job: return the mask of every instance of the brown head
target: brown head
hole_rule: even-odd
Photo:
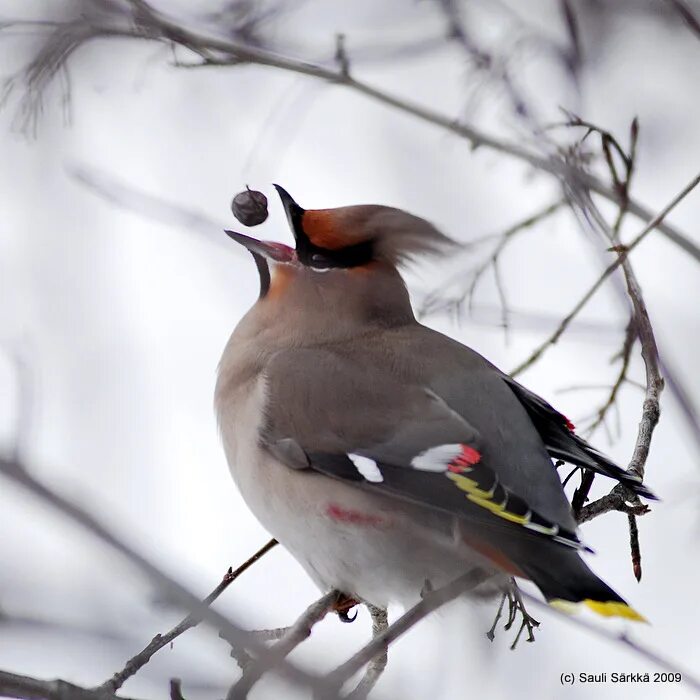
[[[302,325],[307,329],[319,324],[339,331],[349,323],[375,323],[391,325],[414,320],[405,286],[397,268],[400,263],[428,254],[442,251],[454,243],[425,220],[395,208],[377,205],[360,205],[329,209],[305,210],[280,186],[276,185],[296,242],[295,250],[283,244],[257,240],[243,234],[227,231],[229,236],[246,247],[255,259],[261,279],[260,299],[256,307],[265,316],[283,313],[289,323]]]

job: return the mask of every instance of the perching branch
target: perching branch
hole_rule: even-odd
[[[189,610],[191,615],[195,616],[221,632],[229,643],[240,646],[258,655],[262,654],[263,648],[260,643],[234,623],[217,611],[209,607],[158,567],[115,535],[92,514],[53,491],[32,476],[19,462],[0,457],[0,474],[50,506],[66,518],[90,533],[102,542],[120,554],[162,591],[173,602]],[[303,687],[321,690],[324,686],[317,678],[283,659],[275,670],[294,683]]]
[[[368,664],[363,677],[353,691],[347,696],[347,700],[363,700],[369,694],[376,684],[386,668],[388,661],[388,647],[376,654]],[[374,639],[385,633],[389,626],[387,610],[368,604],[367,605],[372,621],[372,638]]]
[[[255,684],[263,675],[278,665],[300,644],[310,636],[313,626],[324,618],[340,595],[338,591],[332,591],[324,595],[311,605],[307,609],[287,631],[282,638],[267,651],[260,654],[256,660],[248,665],[243,672],[242,676],[231,688],[227,696],[227,700],[243,700]]]
[[[661,376],[658,350],[653,329],[640,287],[628,256],[631,247],[620,244],[620,226],[626,212],[625,205],[635,162],[638,127],[635,119],[632,124],[630,151],[627,155],[612,135],[590,124],[584,124],[589,130],[601,133],[603,146],[616,189],[621,193],[622,201],[613,229],[608,228],[604,218],[592,201],[588,201],[586,205],[617,253],[627,286],[627,293],[632,303],[633,313],[627,330],[623,352],[623,366],[619,383],[625,378],[631,348],[635,338],[639,338],[646,374],[645,397],[640,425],[631,461],[628,467],[629,472],[643,479],[653,432],[658,422],[660,413],[660,396],[664,384]],[[609,495],[611,499],[596,502],[585,514],[588,519],[604,512],[603,507],[620,510],[627,513],[630,530],[630,547],[634,573],[638,581],[642,578],[641,557],[636,516],[647,512],[647,508],[633,492],[620,484]],[[586,471],[581,486],[574,495],[574,511],[579,518],[593,480],[592,472]],[[615,148],[625,164],[626,172],[624,176],[618,175],[611,153],[611,147]],[[641,238],[641,234],[632,243],[637,243]],[[617,497],[623,502],[613,503]],[[614,399],[615,387],[612,393]]]
[[[632,176],[635,170],[639,125],[636,118],[631,122],[629,151],[627,152],[612,133],[574,115],[570,115],[569,127],[585,127],[587,130],[582,140],[595,133],[600,136],[601,146],[614,188],[620,195],[619,207],[613,226],[609,227],[590,196],[583,192],[576,193],[575,197],[582,207],[588,221],[591,217],[598,225],[607,239],[612,250],[619,250],[621,246],[620,236],[622,224],[627,213]],[[616,400],[619,389],[626,380],[633,346],[637,338],[636,316],[633,311],[626,328],[621,356],[621,369],[605,404],[600,408],[596,417],[587,432],[590,436],[600,424],[607,426],[605,419],[610,407],[617,407]],[[595,471],[583,468],[581,483],[573,495],[572,504],[574,515],[578,517],[583,506],[586,502],[595,478]],[[624,173],[619,172],[617,161],[622,161]],[[628,518],[635,518],[629,513]]]
[[[577,517],[577,521],[581,524],[601,515],[612,511],[616,511],[633,515],[643,515],[649,512],[649,506],[639,503],[629,503],[626,492],[621,484],[617,484],[611,492],[587,505],[583,506]]]
[[[127,661],[123,669],[114,674],[110,679],[99,686],[99,690],[114,693],[131,677],[137,673],[143,666],[147,664],[155,653],[169,644],[176,638],[189,629],[198,625],[202,619],[193,615],[189,615],[164,635],[157,634],[143,650]],[[219,597],[228,586],[276,545],[278,540],[272,539],[235,570],[230,568],[215,589],[202,601],[204,605],[208,606]]]
[[[377,635],[367,644],[347,661],[325,677],[332,689],[339,691],[343,684],[353,675],[377,656],[386,652],[390,644],[435,610],[486,581],[491,575],[485,571],[477,568],[472,570],[450,583],[438,589],[425,593],[421,601],[410,609],[381,633]]]

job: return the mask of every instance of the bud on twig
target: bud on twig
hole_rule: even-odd
[[[264,222],[268,218],[267,199],[263,193],[251,189],[246,186],[246,190],[238,193],[234,197],[231,204],[232,213],[239,222],[246,226],[255,226]]]

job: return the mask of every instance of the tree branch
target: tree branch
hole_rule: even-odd
[[[617,511],[634,515],[643,515],[649,512],[649,507],[638,502],[634,503],[629,503],[629,495],[621,484],[617,484],[611,492],[587,505],[582,507],[577,517],[578,524],[581,524],[606,513],[613,511]]]
[[[244,671],[242,676],[231,688],[227,696],[227,700],[243,700],[255,684],[263,675],[275,667],[281,662],[300,644],[310,636],[313,626],[324,618],[338,598],[339,592],[334,590],[324,595],[306,609],[293,625],[289,628],[282,638],[267,651],[262,653],[254,662],[250,663]]]
[[[386,668],[388,661],[388,648],[386,648],[372,658],[368,664],[364,675],[354,690],[347,696],[347,700],[362,700],[367,697],[376,684]],[[372,638],[374,639],[385,633],[389,626],[387,610],[368,604],[367,607],[370,613],[372,621]]]
[[[69,501],[31,476],[20,462],[0,458],[0,474],[30,493],[119,553],[171,599],[175,603],[189,610],[191,615],[198,617],[222,633],[228,642],[242,647],[259,656],[265,649],[250,635],[220,613],[204,604],[188,590],[165,573],[158,567],[121,540],[109,530],[95,517],[81,507]],[[278,672],[297,685],[308,688],[323,689],[323,683],[315,676],[283,660],[277,668]]]
[[[540,155],[518,144],[499,139],[431,109],[388,93],[356,79],[342,69],[333,69],[306,61],[286,57],[255,47],[193,31],[154,9],[142,0],[131,1],[134,10],[125,27],[106,22],[98,16],[89,21],[82,19],[89,33],[66,53],[63,63],[79,45],[97,36],[110,37],[124,37],[178,44],[201,56],[206,65],[230,66],[245,63],[270,67],[311,77],[344,87],[420,120],[442,128],[470,142],[473,147],[484,147],[515,158],[564,182],[575,176],[578,185],[598,194],[616,204],[620,204],[620,194],[595,176],[573,166],[558,155]],[[700,263],[700,248],[674,227],[660,219],[654,227]],[[653,212],[631,198],[627,204],[629,212],[645,221],[654,221]],[[75,21],[71,23],[57,23],[57,26],[76,25]],[[48,76],[49,81],[56,73],[55,69]]]
[[[8,672],[0,671],[0,697],[7,698],[17,698],[23,700],[128,700],[130,699],[96,689],[87,689],[59,679],[47,681]]]
[[[496,238],[497,242],[490,254],[467,274],[466,278],[469,283],[456,299],[444,299],[445,293],[451,287],[465,278],[465,273],[460,271],[451,276],[434,291],[426,295],[421,305],[420,314],[430,314],[460,306],[466,299],[468,303],[469,311],[473,312],[473,303],[477,285],[489,267],[493,267],[498,281],[498,265],[500,258],[508,244],[520,233],[532,228],[536,224],[551,216],[567,203],[564,199],[559,199],[512,225],[501,233],[491,235],[478,241]],[[502,323],[507,321],[507,307],[502,296],[501,303],[501,313]],[[476,242],[470,242],[468,248]]]
[[[514,377],[520,374],[535,363],[551,345],[556,343],[572,321],[613,272],[624,263],[631,252],[649,233],[661,223],[668,213],[690,193],[700,182],[700,174],[698,174],[647,224],[631,243],[621,249],[616,260],[607,267],[596,281],[583,296],[570,312],[565,316],[552,334],[539,346],[535,349],[529,357],[509,373]]]
[[[176,638],[189,629],[198,625],[202,620],[194,615],[189,615],[177,625],[165,634],[157,634],[145,648],[127,661],[123,669],[114,674],[110,679],[99,686],[99,690],[114,693],[131,677],[137,673],[143,666],[147,664],[155,653],[169,644]],[[278,540],[272,539],[235,570],[230,568],[215,589],[202,601],[204,605],[208,606],[221,595],[228,586],[276,545]]]
[[[375,657],[386,652],[390,644],[435,610],[466,592],[473,589],[490,578],[490,574],[480,569],[473,569],[452,582],[440,588],[425,594],[423,599],[382,632],[375,637],[347,661],[325,677],[327,681],[333,689],[339,691],[343,684],[366,664],[370,663]]]

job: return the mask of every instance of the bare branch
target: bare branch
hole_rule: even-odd
[[[91,166],[73,163],[66,168],[68,175],[110,203],[128,211],[134,211],[146,217],[170,226],[177,226],[191,234],[202,236],[210,242],[225,247],[230,253],[233,249],[228,243],[228,239],[221,233],[225,226],[223,222],[216,221],[197,211],[138,190],[111,175]]]
[[[637,581],[641,581],[642,576],[641,557],[641,553],[639,539],[639,535],[636,517],[633,513],[628,513],[628,524],[630,535],[630,544],[631,556],[633,568],[633,572]]]
[[[343,77],[348,78],[350,71],[350,64],[345,45],[345,35],[341,33],[336,35],[336,47],[335,60],[338,66],[339,71]]]
[[[623,485],[619,484],[614,487],[610,493],[583,507],[577,517],[577,521],[581,524],[606,513],[613,511],[617,511],[638,516],[643,515],[649,512],[649,506],[639,503],[630,503],[630,497],[625,491]]]
[[[171,599],[175,603],[189,610],[191,614],[201,619],[224,634],[229,643],[239,645],[258,655],[264,651],[263,647],[247,633],[220,613],[204,604],[188,590],[165,573],[161,569],[116,536],[94,516],[82,508],[53,491],[30,475],[21,463],[0,457],[0,474],[52,507],[66,518],[79,526],[119,553]],[[318,678],[298,668],[284,660],[279,665],[276,670],[294,683],[319,690],[323,687]]]
[[[658,422],[660,414],[660,397],[664,384],[660,371],[659,354],[653,329],[638,281],[627,255],[633,246],[615,245],[627,285],[627,291],[633,307],[631,326],[636,337],[640,340],[642,357],[645,365],[646,375],[645,397],[640,425],[628,471],[643,479],[653,432]],[[623,506],[629,516],[631,553],[635,575],[641,576],[639,540],[634,516],[645,512],[635,513],[627,503],[633,508],[642,506],[636,495],[624,489],[619,492],[624,498]],[[581,486],[582,492],[577,492],[575,513],[579,511],[586,497],[592,481],[591,473],[586,473],[587,483]],[[620,185],[621,192],[627,191],[634,161],[633,155],[636,132],[633,126],[633,141],[627,177]],[[616,244],[619,240],[619,223],[625,212],[621,209],[615,229],[604,231],[609,239]],[[596,514],[602,513],[602,504],[598,503]],[[604,222],[600,213],[596,211],[598,219]],[[638,242],[641,238],[641,233],[633,243]]]
[[[629,321],[625,331],[622,349],[613,360],[620,358],[621,364],[617,377],[610,390],[606,400],[597,411],[594,419],[591,424],[586,427],[585,433],[589,438],[605,421],[608,413],[617,400],[621,388],[628,380],[628,371],[633,347],[637,337],[636,326],[634,316],[632,316]]]
[[[169,644],[176,638],[189,629],[199,624],[202,619],[190,614],[166,634],[157,634],[143,650],[127,661],[123,669],[114,674],[111,679],[99,686],[99,690],[115,693],[123,685],[125,681],[137,673],[143,666],[147,664],[155,653]],[[276,545],[278,540],[272,539],[235,570],[230,568],[215,589],[202,601],[204,605],[208,606],[221,595],[228,586]]]
[[[390,644],[435,610],[481,584],[489,578],[490,574],[480,569],[473,569],[452,582],[438,589],[429,592],[424,595],[423,599],[382,632],[376,636],[346,662],[327,675],[326,679],[332,688],[339,690],[345,682],[365,665],[369,663],[378,655],[384,653]]]
[[[96,689],[87,689],[59,679],[48,681],[22,675],[0,671],[0,697],[7,698],[16,698],[24,700],[130,700],[122,696],[118,698],[113,694],[100,691]]]
[[[386,668],[388,661],[388,648],[386,648],[372,658],[367,667],[364,675],[354,690],[347,696],[347,700],[361,700],[367,697],[376,684]],[[367,607],[370,613],[372,621],[372,638],[374,639],[384,633],[388,628],[388,617],[387,610],[368,604]]]
[[[181,684],[181,680],[177,678],[173,678],[170,682],[170,700],[185,700],[182,693]]]
[[[289,627],[276,628],[250,631],[249,633],[252,637],[261,642],[277,641],[283,637],[289,631]],[[250,664],[254,661],[253,657],[242,648],[232,645],[231,647],[230,656],[235,660],[241,671],[245,671]]]
[[[642,417],[632,459],[627,469],[643,478],[653,432],[659,420],[660,412],[659,398],[664,386],[664,381],[660,374],[658,350],[653,330],[646,306],[635,274],[628,260],[624,260],[622,265],[627,283],[629,295],[634,305],[637,330],[641,345],[641,352],[646,370],[646,391]]]
[[[501,84],[511,104],[512,109],[516,116],[532,121],[532,109],[528,105],[524,96],[517,86],[509,70],[506,59],[496,56],[477,45],[474,37],[470,35],[461,16],[462,3],[457,0],[438,0],[439,5],[446,19],[448,27],[448,39],[454,40],[462,50],[466,58],[477,70],[491,77]]]
[[[431,109],[390,94],[343,73],[342,69],[333,69],[305,61],[286,57],[255,47],[193,31],[152,8],[142,0],[129,0],[135,13],[127,18],[127,26],[118,25],[112,20],[106,22],[97,17],[85,23],[86,31],[81,43],[97,36],[108,37],[126,37],[181,45],[199,55],[209,65],[231,66],[246,63],[270,67],[319,79],[331,84],[340,85],[427,123],[433,124],[469,141],[474,148],[481,146],[518,159],[565,182],[575,176],[581,186],[602,196],[615,203],[620,203],[620,194],[593,175],[579,169],[574,172],[571,164],[557,155],[542,156],[520,145],[488,135],[470,125],[462,123]],[[655,223],[660,232],[679,246],[696,260],[700,262],[700,248],[674,227],[664,222],[663,217]],[[653,212],[631,199],[628,204],[629,212],[645,221],[653,221]],[[71,34],[70,50],[62,52],[64,62],[82,44]],[[58,64],[54,61],[52,71],[48,74],[49,80],[56,72]]]
[[[310,636],[313,626],[324,618],[338,598],[339,592],[334,590],[324,595],[311,605],[304,612],[288,630],[279,642],[273,645],[267,652],[263,652],[256,661],[250,663],[243,673],[242,677],[232,687],[227,696],[227,700],[239,700],[247,697],[249,692],[254,685],[265,673],[274,668],[281,662],[300,644]]]
[[[551,216],[567,203],[561,198],[510,226],[503,233],[492,234],[479,241],[496,238],[497,242],[490,255],[470,272],[466,274],[467,285],[462,293],[456,298],[445,299],[445,291],[466,277],[462,270],[450,277],[436,290],[428,294],[421,305],[420,314],[437,313],[453,306],[459,306],[464,300],[468,302],[470,313],[473,309],[474,294],[479,281],[492,265],[498,282],[498,264],[500,257],[509,243],[520,233],[531,228],[536,224]],[[507,307],[501,285],[498,284],[501,300],[501,312],[502,322],[505,317]]]
[[[679,15],[683,20],[691,31],[700,39],[700,19],[695,15],[693,10],[685,0],[666,0]]]
[[[630,244],[621,249],[617,259],[606,268],[601,275],[574,307],[564,318],[552,334],[523,362],[514,369],[510,374],[514,377],[520,374],[535,363],[551,345],[554,345],[565,331],[570,323],[615,270],[622,265],[632,251],[652,230],[658,226],[672,209],[700,183],[700,174],[698,174],[651,220],[633,240]]]

